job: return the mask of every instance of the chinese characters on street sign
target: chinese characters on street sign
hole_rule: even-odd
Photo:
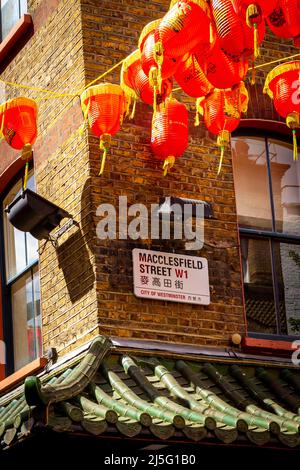
[[[139,249],[133,249],[134,293],[137,297],[196,304],[209,305],[210,298],[208,268],[208,264],[205,258]]]

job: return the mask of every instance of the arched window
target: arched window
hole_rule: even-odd
[[[5,209],[21,191],[23,182],[21,177],[6,193],[2,198],[2,215],[1,232],[2,247],[1,251],[4,255],[2,259],[3,301],[3,311],[4,333],[7,352],[7,365],[8,373],[14,372],[42,355],[41,318],[38,261],[38,242],[30,234],[19,231],[10,224]],[[35,185],[33,172],[31,172],[28,182],[28,188],[33,189]]]
[[[255,336],[272,335],[300,335],[300,163],[293,160],[292,146],[288,143],[269,137],[240,136],[232,138],[234,178],[241,244],[247,324],[249,333]]]

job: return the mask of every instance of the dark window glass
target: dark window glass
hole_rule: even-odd
[[[243,238],[241,243],[244,278],[244,286],[246,310],[249,331],[260,332],[275,334],[277,333],[272,274],[271,255],[270,250],[269,241]]]

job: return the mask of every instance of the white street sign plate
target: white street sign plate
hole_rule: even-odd
[[[178,254],[147,250],[139,249],[133,249],[134,294],[138,297],[159,300],[206,305],[210,305],[210,297],[208,267],[207,259],[203,258]]]

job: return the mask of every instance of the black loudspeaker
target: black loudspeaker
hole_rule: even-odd
[[[36,193],[29,189],[25,189],[5,208],[10,222],[15,228],[24,232],[29,232],[34,237],[39,240],[48,239],[50,232],[58,226],[62,219],[71,217],[69,213],[54,204]]]

